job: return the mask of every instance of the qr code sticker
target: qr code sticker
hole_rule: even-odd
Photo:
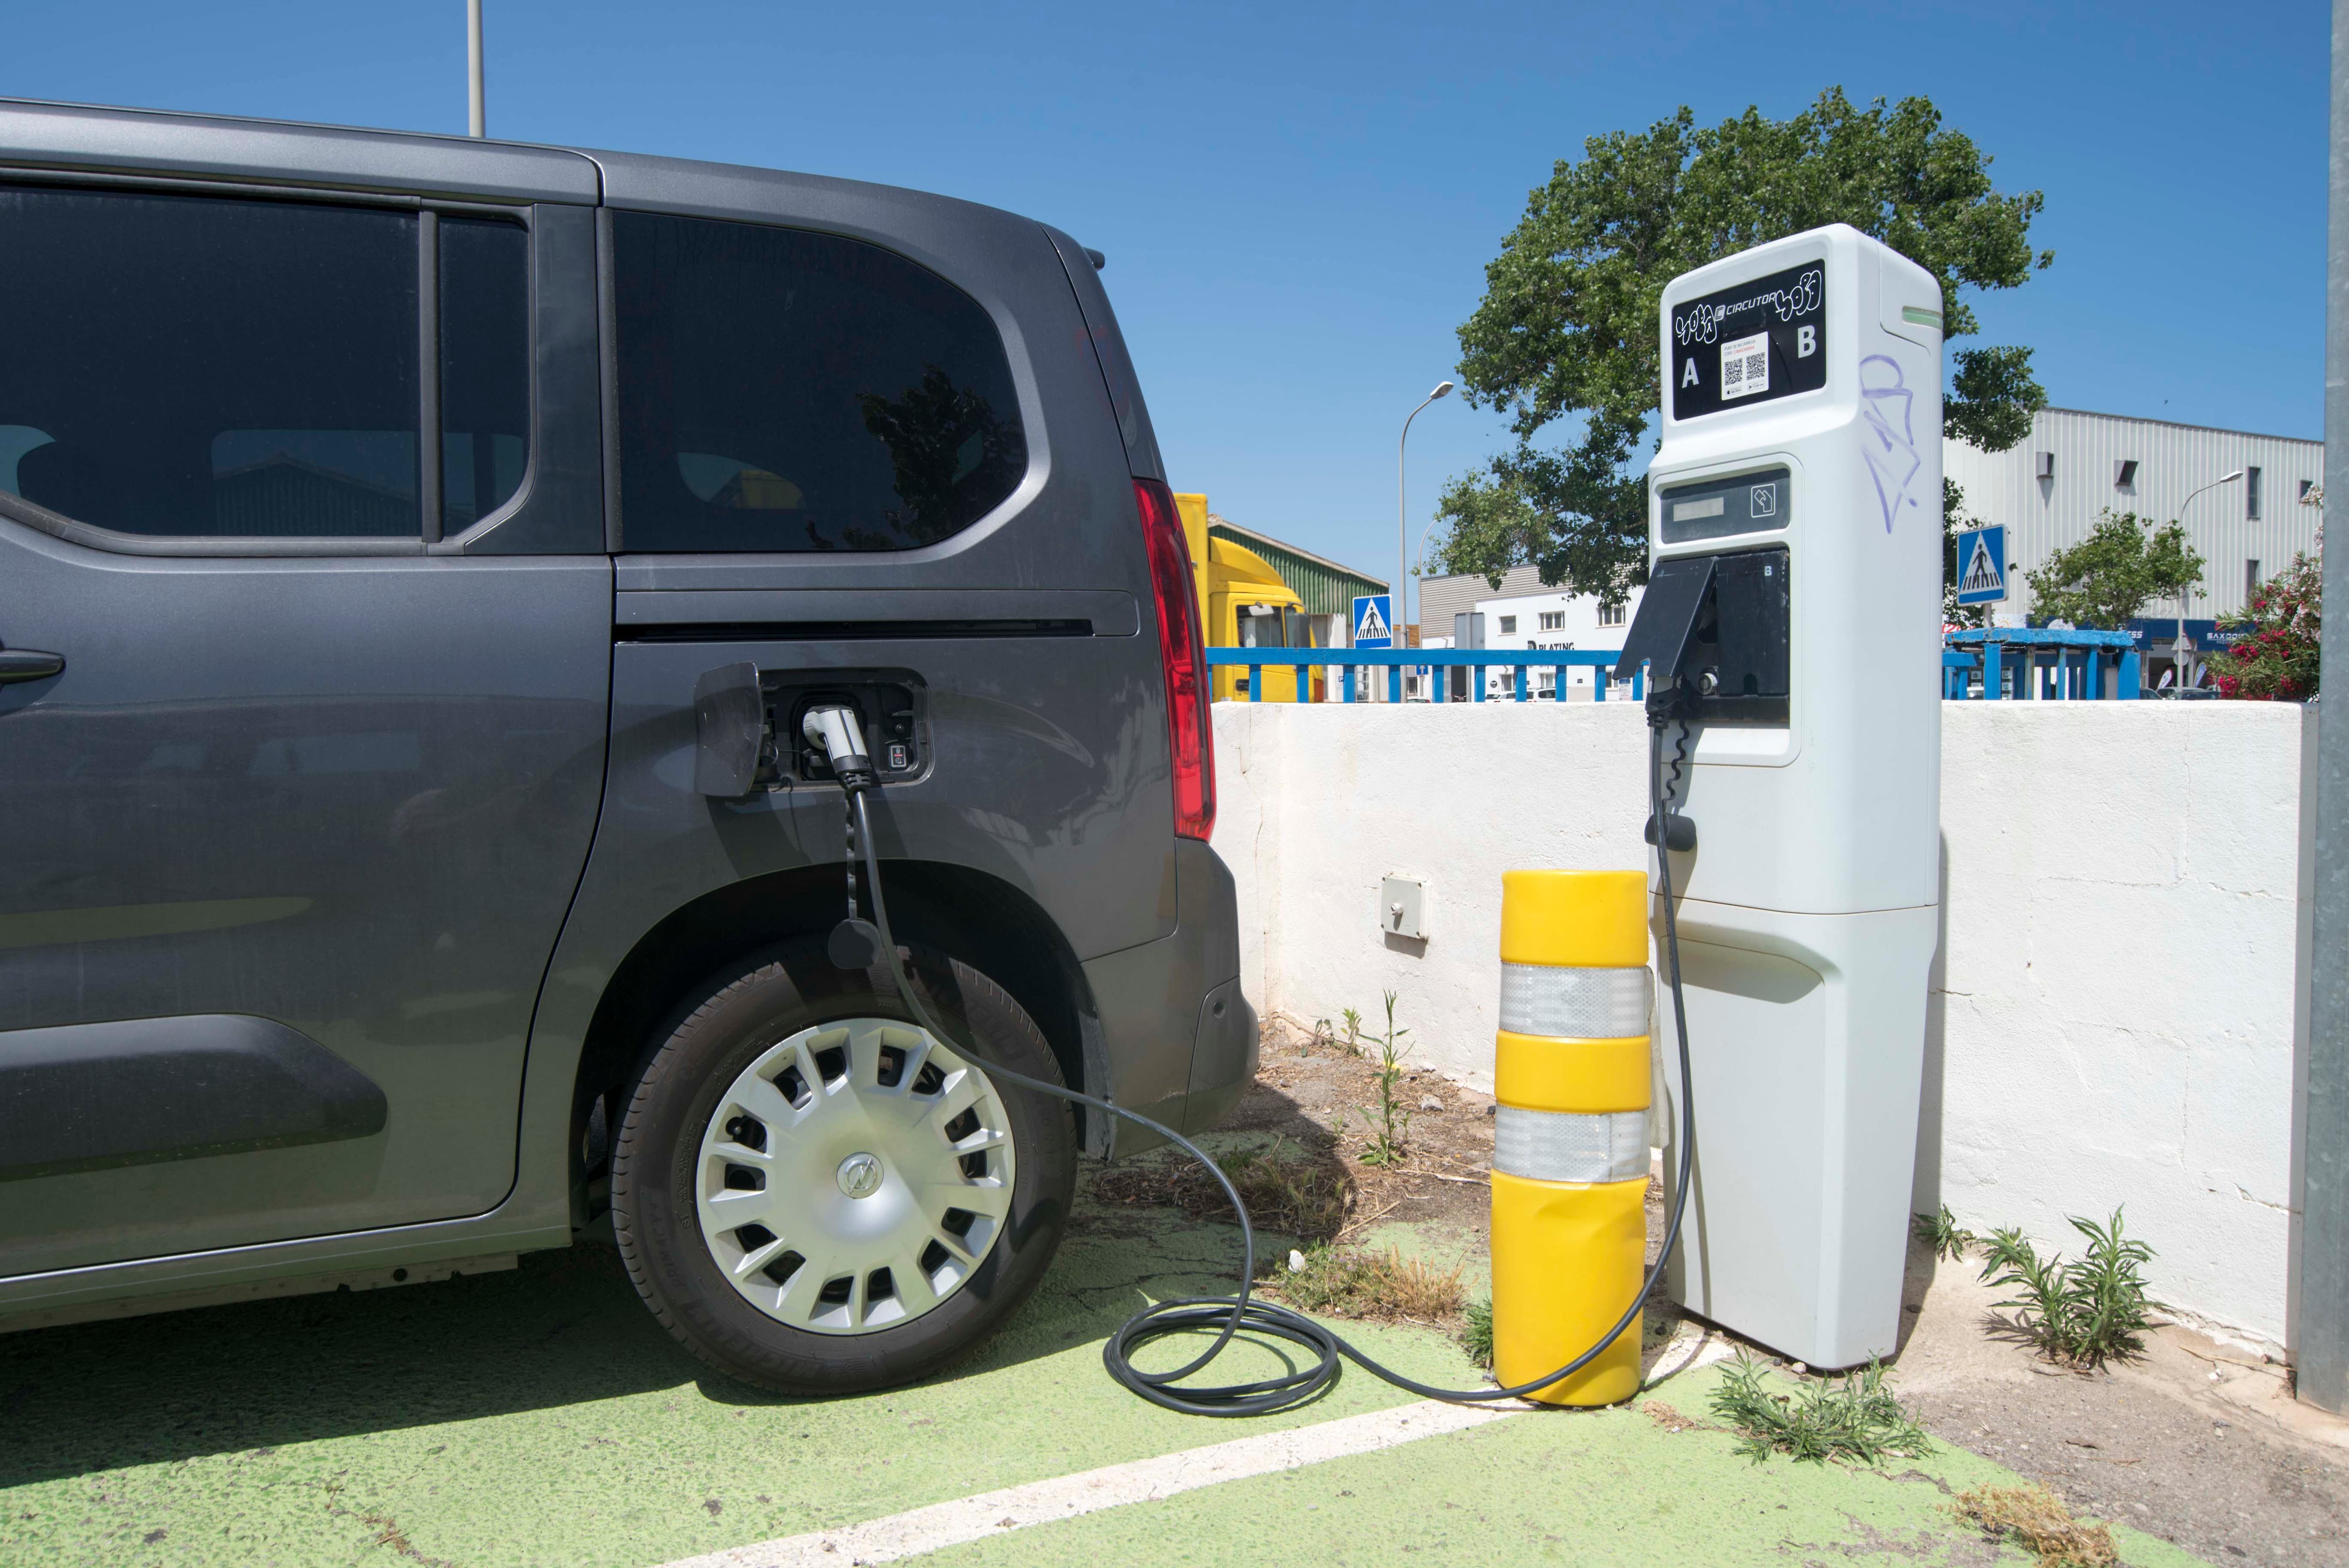
[[[1727,343],[1722,347],[1722,398],[1727,400],[1761,394],[1768,389],[1768,335],[1756,334]]]

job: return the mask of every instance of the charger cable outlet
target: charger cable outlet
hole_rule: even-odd
[[[850,971],[867,971],[882,957],[883,930],[860,917],[858,903],[860,829],[863,825],[862,794],[878,784],[855,710],[842,703],[811,707],[802,721],[803,737],[822,750],[850,806],[846,828],[847,914],[833,929],[827,941],[826,954],[836,967]],[[877,878],[877,861],[864,856]],[[877,879],[873,887],[877,901]]]
[[[1645,843],[1675,852],[1692,851],[1697,845],[1697,827],[1690,818],[1669,810],[1672,789],[1679,785],[1686,761],[1691,732],[1695,723],[1697,689],[1682,679],[1656,680],[1645,698],[1646,719],[1653,738],[1659,745],[1665,728],[1678,726],[1670,784],[1663,789],[1643,827]],[[1662,841],[1659,846],[1658,819],[1663,822]]]

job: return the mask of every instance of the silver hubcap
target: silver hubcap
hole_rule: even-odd
[[[1017,1167],[1004,1104],[984,1075],[924,1030],[897,1021],[865,1017],[810,1027],[769,1048],[739,1076],[718,1104],[702,1139],[696,1204],[710,1255],[736,1291],[763,1313],[796,1328],[857,1335],[897,1326],[930,1311],[959,1289],[996,1240],[1007,1215]]]

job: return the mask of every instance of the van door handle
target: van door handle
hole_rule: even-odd
[[[62,655],[32,650],[0,648],[0,685],[44,679],[60,673],[66,662]]]

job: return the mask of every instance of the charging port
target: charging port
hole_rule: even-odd
[[[800,781],[833,783],[834,775],[823,751],[807,741],[802,726],[809,710],[829,705],[844,706],[855,711],[877,775],[884,782],[902,784],[926,774],[930,753],[925,686],[912,671],[842,671],[838,672],[771,672],[766,678],[767,697],[775,735],[791,738],[793,748],[791,771]]]

